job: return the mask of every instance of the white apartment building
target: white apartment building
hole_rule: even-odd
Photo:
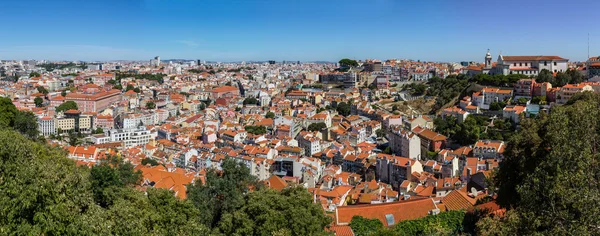
[[[152,138],[151,130],[148,130],[144,127],[133,129],[114,129],[105,131],[104,135],[92,136],[91,139],[95,144],[100,144],[114,142],[122,142],[125,148],[128,148],[148,144]]]
[[[51,117],[43,117],[38,119],[38,129],[42,135],[47,136],[56,134],[56,131],[54,119]]]
[[[157,113],[146,113],[142,114],[129,114],[123,118],[123,129],[132,129],[137,128],[140,124],[147,125],[153,125],[158,123],[158,118]]]

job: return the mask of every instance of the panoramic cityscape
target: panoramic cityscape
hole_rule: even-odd
[[[587,6],[566,6],[557,1],[478,3],[448,13],[454,3],[405,3],[393,0],[304,2],[248,1],[147,1],[109,1],[93,10],[90,3],[28,1],[7,3],[1,13],[7,17],[33,16],[8,26],[7,37],[0,40],[0,235],[590,235],[600,235],[600,151],[600,30],[594,21],[600,2],[586,1]],[[536,20],[554,17],[552,12],[563,12],[552,26],[563,33],[538,30]],[[89,15],[70,12],[88,7]],[[540,12],[529,14],[535,4]]]

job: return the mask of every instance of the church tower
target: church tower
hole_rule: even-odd
[[[492,58],[489,48],[488,50],[485,57],[485,68],[487,69],[491,69],[492,65]]]

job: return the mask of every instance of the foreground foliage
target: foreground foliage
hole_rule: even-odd
[[[508,216],[500,221],[488,219],[479,223],[480,233],[485,234],[497,234],[497,233],[525,235],[534,234],[561,235],[600,235],[598,224],[600,217],[600,157],[598,150],[598,141],[600,133],[600,95],[589,92],[578,94],[571,99],[567,105],[553,108],[549,115],[542,115],[536,119],[523,121],[521,130],[510,140],[510,144],[505,153],[505,157],[495,178],[495,185],[499,187],[498,202],[509,209]]]

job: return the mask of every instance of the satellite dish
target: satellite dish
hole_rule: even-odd
[[[471,188],[471,192],[473,196],[473,197],[477,197],[478,195],[478,191],[473,187]]]

